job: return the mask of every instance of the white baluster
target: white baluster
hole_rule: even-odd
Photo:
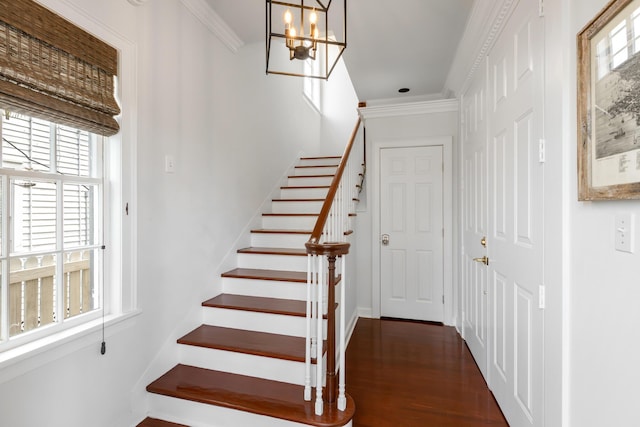
[[[340,229],[339,231],[340,235],[339,241],[344,241],[344,232],[346,231],[345,222],[345,206],[346,200],[344,190],[345,192],[344,178],[340,185],[339,191],[340,193],[339,207],[340,213],[340,223],[339,221]]]
[[[339,368],[338,406],[338,409],[343,412],[346,408],[346,386],[345,381],[346,359],[345,360],[346,348],[345,337],[346,333],[345,328],[346,328],[345,321],[345,293],[347,283],[346,282],[346,255],[341,256],[341,284],[340,307],[340,328],[339,361],[340,359]]]
[[[312,309],[311,292],[313,280],[313,255],[308,254],[307,259],[307,279],[306,314],[305,357],[305,376],[304,401],[310,401],[312,392],[311,385],[311,323]]]
[[[316,392],[315,411],[316,415],[322,415],[324,405],[322,393],[323,381],[323,372],[322,353],[323,347],[322,343],[323,337],[323,319],[322,315],[323,297],[324,269],[323,262],[324,256],[318,256],[318,272],[317,301],[316,317],[317,321],[317,331],[316,336],[318,340],[316,356]]]
[[[313,357],[317,351],[317,338],[315,332],[317,328],[315,323],[317,317],[316,313],[317,309],[316,299],[317,293],[316,288],[318,285],[317,281],[318,281],[317,271],[318,261],[318,255],[312,255],[312,272],[312,281],[310,301],[311,301],[311,328],[310,332],[311,344],[311,349],[310,353]]]

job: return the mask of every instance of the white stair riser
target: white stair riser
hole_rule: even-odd
[[[304,188],[287,188],[281,189],[281,199],[324,199],[328,192],[328,188]]]
[[[304,159],[300,159],[298,165],[303,166],[321,165],[319,166],[327,165],[334,165],[339,164],[341,158],[335,157],[331,158],[327,158],[311,159],[310,158]]]
[[[298,168],[294,168],[294,175],[297,176],[323,175],[332,175],[336,173],[337,167],[320,167]]]
[[[204,307],[203,320],[204,324],[223,327],[286,335],[301,337],[305,337],[306,325],[306,317],[284,315],[219,308],[209,307]],[[326,318],[324,321],[326,327]]]
[[[180,360],[182,364],[231,373],[300,385],[304,385],[305,379],[305,362],[292,361],[216,349],[212,349],[188,345],[180,345]],[[315,384],[315,375],[312,374],[312,384]],[[317,369],[313,363],[312,370]]]
[[[250,279],[230,278],[222,278],[222,293],[270,298],[293,299],[302,301],[306,301],[306,284],[292,282],[272,281]]]
[[[310,230],[314,227],[318,217],[316,215],[312,216],[262,216],[262,228],[267,229],[294,230],[299,230],[306,229]]]
[[[149,408],[150,406],[149,417],[171,420],[194,427],[235,427],[240,426],[263,427],[303,427],[307,424],[302,424],[222,407],[211,405],[154,394],[150,394]],[[352,427],[352,421],[350,421],[342,427]]]
[[[272,202],[272,213],[306,213],[319,214],[322,208],[324,201],[317,200],[319,201],[276,201]]]
[[[333,180],[333,176],[326,177],[302,177],[288,178],[287,185],[290,186],[330,186]]]
[[[305,248],[305,244],[308,240],[311,234],[291,234],[269,233],[251,233],[251,246],[254,247],[288,248]]]
[[[237,266],[240,268],[263,269],[272,270],[295,271],[307,271],[307,256],[301,256],[287,255],[257,254],[239,253],[237,256]]]

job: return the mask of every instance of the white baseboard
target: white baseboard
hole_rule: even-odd
[[[373,314],[372,313],[372,309],[370,308],[357,307],[357,312],[359,317],[368,318],[374,318]]]

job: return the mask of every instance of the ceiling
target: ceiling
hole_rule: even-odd
[[[359,100],[364,101],[405,98],[416,99],[431,99],[446,96],[445,84],[456,50],[464,31],[474,0],[348,0],[348,31],[347,48],[344,53],[344,60]],[[210,5],[245,44],[265,42],[265,0],[206,0]],[[333,0],[333,7],[342,7],[342,0]],[[397,92],[401,88],[409,88],[410,92],[403,94]]]

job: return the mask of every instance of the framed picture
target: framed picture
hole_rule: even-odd
[[[640,199],[640,0],[613,0],[589,23],[577,35],[578,71],[578,200]]]

